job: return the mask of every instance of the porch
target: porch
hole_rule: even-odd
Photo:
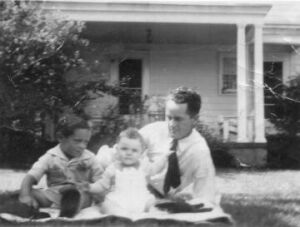
[[[220,115],[235,115],[237,120],[237,131],[236,142],[241,143],[249,142],[260,143],[265,143],[264,101],[263,86],[263,30],[264,18],[272,5],[226,4],[218,4],[192,3],[188,4],[170,3],[121,2],[111,3],[97,1],[46,1],[44,7],[50,10],[57,8],[72,19],[87,21],[87,27],[84,34],[97,46],[94,55],[98,57],[107,62],[106,74],[111,82],[120,80],[122,72],[120,66],[127,60],[134,59],[140,59],[139,66],[136,74],[140,74],[140,83],[133,82],[129,87],[140,90],[141,99],[146,96],[164,96],[168,90],[183,85],[196,88],[203,97],[203,107],[200,118],[214,127],[217,127],[216,120]],[[248,123],[248,118],[253,118],[253,126]],[[249,127],[253,127],[250,131]]]

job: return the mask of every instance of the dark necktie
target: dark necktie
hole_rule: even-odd
[[[175,151],[169,155],[168,160],[168,167],[167,172],[165,177],[164,186],[164,193],[167,194],[172,186],[172,188],[177,188],[180,184],[181,182],[180,177],[180,173],[177,155],[176,153],[178,142],[178,141],[174,139],[172,142],[170,150]]]

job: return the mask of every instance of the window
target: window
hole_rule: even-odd
[[[123,93],[119,100],[119,108],[120,114],[131,114],[138,113],[141,109],[142,102],[141,98],[142,86],[142,59],[128,59],[121,62],[119,66],[119,80],[123,89]]]
[[[237,82],[236,63],[236,59],[232,53],[232,55],[228,54],[223,54],[220,59],[220,88],[221,94],[235,94],[237,89]]]

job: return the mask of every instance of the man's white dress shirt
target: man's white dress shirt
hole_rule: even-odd
[[[171,189],[170,193],[173,194],[188,193],[192,198],[189,203],[197,203],[202,202],[209,206],[218,206],[220,198],[217,192],[215,182],[215,170],[210,151],[204,138],[200,134],[199,132],[193,129],[190,135],[182,139],[178,140],[177,155],[179,164],[181,179],[181,183],[179,187],[175,189]],[[156,163],[163,159],[167,161],[166,157],[170,152],[170,144],[172,139],[169,135],[167,122],[154,122],[143,127],[140,131],[145,140],[147,148],[147,154],[151,162]],[[159,174],[151,177],[151,184],[162,193],[164,179],[167,168],[167,164],[163,171]]]

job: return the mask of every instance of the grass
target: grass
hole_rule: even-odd
[[[219,174],[219,186],[221,186],[223,193],[222,206],[227,213],[230,213],[236,222],[236,227],[293,227],[300,226],[300,171],[250,171],[246,172],[228,171],[224,171]]]
[[[218,173],[217,182],[219,190],[222,192],[222,206],[226,212],[231,214],[236,223],[236,227],[293,227],[300,226],[300,171],[248,171],[226,170],[220,170]],[[132,224],[127,220],[123,220],[111,218],[107,218],[98,223],[91,222],[77,223],[76,226],[145,226],[149,227],[168,226],[196,226],[186,223],[181,223],[170,221],[160,221],[146,220]],[[0,191],[17,189],[19,184],[15,182],[24,176],[23,172],[12,173],[11,171],[6,171],[4,175],[0,170],[1,180]],[[66,223],[47,223],[51,226],[67,226]],[[209,226],[211,225],[200,224],[199,227]],[[10,177],[3,176],[11,174]],[[222,226],[220,225],[212,225],[215,226]]]

